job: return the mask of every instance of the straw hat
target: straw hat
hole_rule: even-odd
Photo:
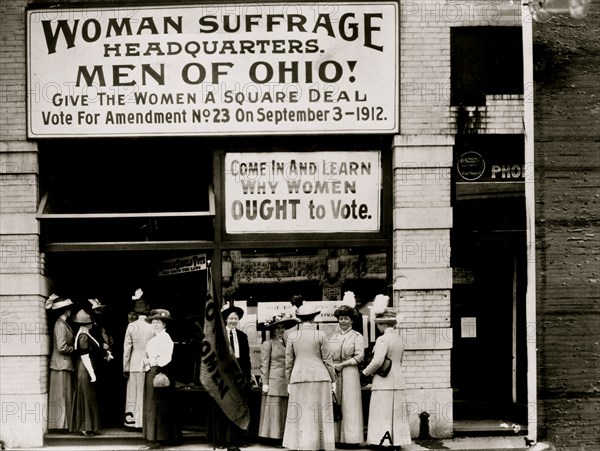
[[[173,319],[170,314],[169,310],[163,309],[155,309],[151,311],[149,316],[144,320],[149,323],[153,320],[155,319],[159,319],[163,321],[164,322],[168,322],[173,320]]]
[[[302,304],[296,311],[296,316],[302,320],[309,320],[315,317],[321,312],[320,310],[316,310],[315,306],[311,304]]]
[[[73,302],[69,299],[62,298],[55,294],[51,294],[45,303],[45,309],[55,311],[68,307],[73,305]]]
[[[382,312],[376,314],[374,320],[376,323],[383,324],[390,324],[395,325],[398,321],[398,314],[395,309],[391,308],[387,308]]]
[[[83,325],[90,324],[92,323],[92,319],[90,315],[83,309],[80,309],[76,314],[72,320],[74,323]]]
[[[92,311],[100,310],[104,308],[105,306],[103,303],[102,305],[98,299],[88,299],[88,301],[92,309]]]

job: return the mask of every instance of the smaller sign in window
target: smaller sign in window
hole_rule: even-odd
[[[304,233],[378,232],[380,227],[381,160],[380,151],[325,151],[321,152],[252,153],[230,152],[225,155],[225,221],[227,233]]]

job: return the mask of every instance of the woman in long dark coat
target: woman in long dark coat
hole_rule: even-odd
[[[72,321],[79,326],[75,340],[75,352],[79,357],[76,368],[76,384],[73,402],[72,421],[69,429],[73,432],[80,432],[84,435],[95,435],[100,428],[100,418],[98,406],[98,398],[96,384],[96,368],[102,358],[101,344],[91,335],[92,319],[88,313],[82,309],[77,312]]]
[[[143,416],[143,438],[149,441],[145,449],[159,448],[163,445],[178,442],[181,438],[181,433],[178,426],[175,398],[175,381],[173,375],[173,369],[172,360],[174,344],[165,328],[173,322],[169,311],[164,309],[156,309],[151,311],[146,320],[154,328],[155,336],[149,340],[146,346],[146,357],[143,361],[145,374]],[[153,381],[159,372],[165,374],[169,380],[169,387],[155,387]]]

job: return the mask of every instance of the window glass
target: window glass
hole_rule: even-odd
[[[212,184],[212,152],[199,149],[197,143],[186,139],[171,139],[159,140],[133,139],[129,140],[95,140],[40,143],[40,167],[42,194],[48,191],[48,202],[46,213],[134,213],[204,211],[209,210],[208,186]]]
[[[227,251],[223,253],[223,296],[224,300],[246,300],[249,307],[254,307],[260,302],[280,302],[289,301],[293,295],[300,294],[308,301],[341,300],[346,291],[351,291],[355,294],[357,306],[372,301],[375,295],[387,292],[386,285],[387,255],[384,249],[362,248],[339,248],[337,249],[316,249],[264,250],[256,249]]]
[[[521,27],[503,27],[491,26],[489,27],[451,27],[451,104],[472,106],[485,104],[485,96],[493,94],[523,94],[522,38]]]

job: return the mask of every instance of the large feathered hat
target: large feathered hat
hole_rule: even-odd
[[[375,297],[371,311],[375,315],[374,321],[377,323],[381,323],[394,325],[398,322],[399,318],[398,312],[394,308],[388,307],[389,300],[389,296],[380,294]]]
[[[150,307],[143,298],[143,292],[141,288],[138,288],[132,298],[134,302],[133,311],[139,314],[146,315],[150,312]]]
[[[334,316],[339,319],[340,316],[346,316],[350,317],[353,321],[360,317],[359,312],[355,309],[356,302],[354,293],[351,291],[346,291],[342,301],[342,305],[337,308],[334,312]]]

